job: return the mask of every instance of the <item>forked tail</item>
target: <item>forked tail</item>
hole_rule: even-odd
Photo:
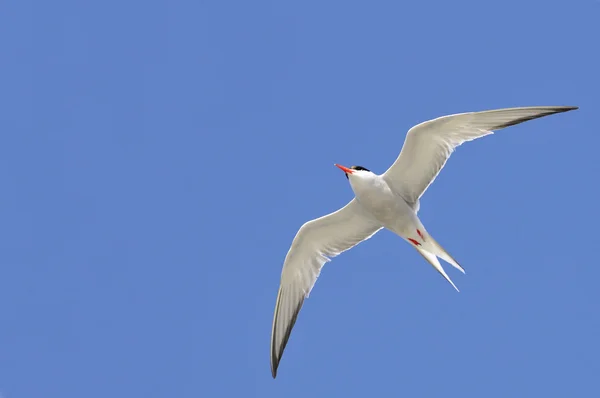
[[[459,270],[465,275],[465,270],[438,242],[429,235],[428,240],[434,248],[430,251]]]
[[[460,291],[448,276],[439,262],[438,257],[447,262],[465,274],[465,271],[459,263],[429,234],[427,232],[421,223],[419,221],[419,228],[416,229],[414,238],[407,238],[408,241],[412,243],[415,248],[439,273],[458,291]]]
[[[425,250],[415,246],[416,250],[439,272],[458,292],[459,290],[446,273],[438,260],[437,256]]]

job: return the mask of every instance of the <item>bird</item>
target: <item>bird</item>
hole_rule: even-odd
[[[423,122],[409,129],[399,155],[393,164],[383,174],[379,175],[362,166],[351,166],[335,165],[344,172],[354,193],[354,197],[347,205],[332,213],[304,223],[298,231],[284,260],[273,318],[270,349],[272,378],[276,378],[278,367],[301,308],[313,287],[325,263],[371,237],[384,228],[396,234],[412,246],[458,291],[456,287],[443,268],[439,260],[443,260],[463,273],[464,269],[430,234],[419,219],[420,198],[438,175],[455,149],[462,144],[491,134],[495,131],[531,120],[555,114],[578,109],[574,106],[535,106],[498,109],[449,115]]]

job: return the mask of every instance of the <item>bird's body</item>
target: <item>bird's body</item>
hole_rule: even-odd
[[[384,175],[377,175],[367,170],[356,170],[351,173],[349,179],[357,203],[361,208],[362,212],[372,219],[376,223],[401,237],[415,247],[442,275],[454,288],[458,290],[454,284],[447,275],[435,257],[440,257],[464,273],[464,270],[429,234],[417,215],[418,207],[418,201],[412,205],[408,203],[394,185],[389,184]],[[435,256],[430,259],[428,255]]]
[[[358,202],[372,217],[384,227],[406,239],[421,225],[414,209],[396,192],[393,189],[382,176],[371,173],[365,173],[359,177],[350,179],[350,184]]]
[[[511,108],[446,116],[424,122],[409,130],[402,151],[394,163],[385,173],[378,175],[361,166],[347,167],[336,165],[345,172],[355,196],[345,207],[333,213],[305,223],[297,233],[285,259],[275,310],[271,340],[271,367],[273,378],[277,373],[278,365],[304,300],[309,294],[324,264],[332,258],[371,237],[381,229],[385,228],[400,236],[417,250],[452,286],[458,290],[440,264],[439,257],[464,273],[464,269],[435,241],[422,224],[417,214],[420,206],[419,199],[441,170],[455,148],[465,142],[488,135],[497,130],[544,116],[576,109],[576,107],[547,106],[535,107]]]

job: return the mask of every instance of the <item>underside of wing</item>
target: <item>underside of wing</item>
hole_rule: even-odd
[[[285,259],[274,314],[271,339],[271,369],[273,377],[276,378],[278,366],[304,300],[312,289],[324,264],[332,258],[374,235],[382,227],[368,216],[354,198],[349,204],[336,212],[304,224],[298,232]]]
[[[577,109],[577,107],[559,106],[532,107],[510,108],[445,116],[425,122],[411,128],[407,134],[403,148],[395,163],[384,173],[384,177],[393,188],[397,192],[410,204],[415,205],[421,196],[437,176],[456,147],[466,142],[491,134],[495,131],[531,120],[554,114]]]
[[[293,286],[280,286],[277,297],[274,316],[271,343],[271,370],[273,378],[276,377],[278,365],[288,341],[292,330],[296,322],[297,317],[304,302],[305,296],[304,292]]]

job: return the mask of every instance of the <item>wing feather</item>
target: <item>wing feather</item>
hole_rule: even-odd
[[[305,223],[297,233],[285,259],[274,314],[271,339],[271,369],[273,377],[276,377],[278,366],[304,300],[308,296],[314,285],[324,264],[332,258],[349,249],[372,236],[383,227],[366,214],[358,202],[354,199],[343,208],[326,216]]]
[[[541,106],[539,107],[530,107],[510,108],[478,112],[465,113],[446,116],[424,122],[411,128],[407,134],[404,145],[395,163],[384,173],[384,177],[393,188],[399,194],[411,205],[418,208],[418,200],[437,176],[456,147],[466,142],[491,134],[495,131],[541,117],[577,109],[577,107],[563,106]]]

